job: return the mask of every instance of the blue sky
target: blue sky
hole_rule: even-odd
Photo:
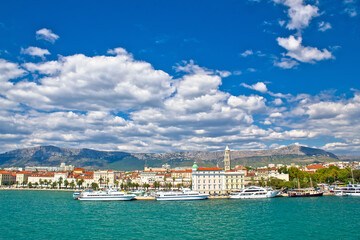
[[[133,152],[160,152],[194,150],[219,150],[228,145],[233,149],[266,149],[292,144],[300,144],[345,154],[360,154],[360,101],[359,82],[360,2],[356,0],[307,1],[301,0],[246,0],[240,1],[106,1],[101,3],[97,1],[9,1],[0,3],[0,151],[49,144],[67,147],[82,147]]]

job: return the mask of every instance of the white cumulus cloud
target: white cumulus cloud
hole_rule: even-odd
[[[45,58],[45,55],[50,55],[50,53],[47,49],[43,49],[36,47],[31,47],[33,46],[29,47],[25,49],[21,49],[21,53],[24,54],[30,55],[31,56],[35,56],[39,57],[43,59]]]
[[[45,28],[43,28],[37,31],[36,32],[36,39],[42,39],[47,41],[53,43],[58,39],[59,39],[59,36],[51,31],[52,30]]]
[[[284,38],[278,37],[277,40],[279,45],[287,50],[287,51],[286,55],[297,60],[301,62],[312,63],[316,62],[314,61],[319,61],[333,58],[333,54],[326,49],[324,49],[320,50],[314,47],[306,47],[302,46],[302,38],[300,37],[295,38],[292,34],[288,38]]]

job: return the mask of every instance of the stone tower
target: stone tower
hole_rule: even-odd
[[[224,167],[225,171],[230,170],[231,168],[230,150],[228,146],[226,146],[224,158]]]

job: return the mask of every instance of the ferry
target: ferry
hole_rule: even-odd
[[[133,199],[137,196],[134,194],[129,194],[111,189],[107,189],[103,191],[102,190],[98,191],[84,191],[79,194],[77,198],[77,200],[84,201],[128,201]]]
[[[276,196],[280,191],[274,190],[271,188],[267,188],[256,186],[250,186],[248,187],[243,189],[238,192],[230,194],[229,198],[232,199],[251,199],[268,198],[272,198]]]
[[[337,196],[360,196],[360,184],[348,184],[350,185],[340,187],[336,187],[334,190],[334,195]]]
[[[167,201],[186,200],[203,200],[208,198],[209,196],[209,194],[202,194],[198,192],[194,191],[193,191],[189,188],[183,188],[182,191],[162,192],[157,192],[155,196],[156,200],[163,201]]]

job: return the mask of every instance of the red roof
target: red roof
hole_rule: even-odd
[[[84,171],[84,168],[75,168],[74,171]]]
[[[0,174],[10,174],[10,172],[6,171],[0,171]]]
[[[325,167],[321,164],[314,164],[312,165],[306,166],[307,169],[320,169]]]
[[[32,172],[26,171],[19,171],[21,172],[17,172],[17,174],[32,174]]]
[[[212,168],[201,167],[196,170],[198,171],[222,171],[222,169],[217,167],[213,168]]]

